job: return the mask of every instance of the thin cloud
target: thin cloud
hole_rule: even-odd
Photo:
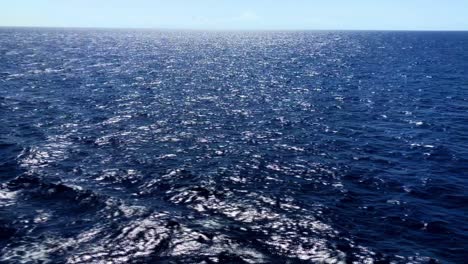
[[[254,12],[250,10],[245,10],[247,11],[244,11],[232,20],[237,21],[241,21],[245,22],[258,21],[260,20],[260,17]]]

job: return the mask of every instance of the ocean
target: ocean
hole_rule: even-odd
[[[0,263],[467,263],[468,252],[468,32],[425,32],[331,31],[251,32],[77,29],[0,28]]]

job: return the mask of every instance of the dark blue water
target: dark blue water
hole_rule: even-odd
[[[102,30],[14,29],[2,28],[0,37],[0,263],[466,263],[468,254],[468,33],[454,32],[186,32]]]

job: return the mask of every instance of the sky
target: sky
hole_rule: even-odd
[[[369,30],[468,30],[468,0],[305,0],[0,0],[0,26],[84,27],[183,29],[232,30],[322,30],[332,29]]]

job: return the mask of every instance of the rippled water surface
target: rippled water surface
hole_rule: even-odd
[[[192,32],[101,30],[15,29],[2,28],[0,37],[0,263],[195,263],[466,263],[468,239],[468,33],[406,32]]]

